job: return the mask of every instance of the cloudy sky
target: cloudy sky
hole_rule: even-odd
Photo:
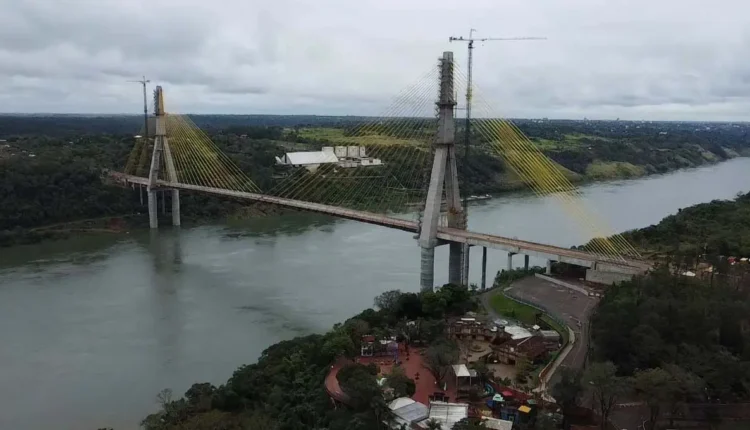
[[[475,37],[546,36],[546,41],[488,42],[476,48],[475,81],[483,99],[500,115],[511,117],[733,120],[750,120],[750,2],[739,0],[432,0],[0,0],[0,112],[138,113],[143,99],[137,84],[125,82],[143,74],[166,89],[168,110],[186,113],[274,113],[378,115],[386,110],[396,94],[433,68],[443,50],[454,50],[458,63],[465,63],[466,45],[447,42],[450,35],[466,35],[471,27],[478,30]]]

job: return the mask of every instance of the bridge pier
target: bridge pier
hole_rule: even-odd
[[[507,265],[506,270],[509,272],[513,270],[513,256],[517,253],[512,252],[508,252],[507,259]]]
[[[462,285],[463,281],[462,271],[463,261],[463,255],[462,253],[464,244],[452,242],[449,245],[449,283],[457,285]]]
[[[147,193],[147,197],[149,220],[150,229],[154,229],[158,228],[158,206],[156,190],[149,190]]]
[[[530,259],[529,255],[524,255],[524,270],[528,271],[529,269],[529,265]]]
[[[435,247],[421,247],[420,274],[420,286],[422,291],[431,291],[434,287],[434,261]]]
[[[545,274],[550,275],[552,275],[552,260],[550,260],[548,259],[546,263],[546,269]]]
[[[482,247],[482,262],[481,285],[481,289],[484,290],[486,289],[486,280],[487,258],[487,249],[486,247]]]
[[[179,190],[173,189],[172,192],[172,226],[181,226],[180,207],[180,194]]]

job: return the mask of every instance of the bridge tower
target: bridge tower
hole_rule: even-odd
[[[148,207],[150,228],[154,229],[158,228],[158,211],[157,194],[158,188],[157,181],[160,175],[162,166],[162,157],[166,168],[167,178],[169,182],[178,182],[172,154],[170,148],[166,131],[166,118],[164,108],[164,100],[162,86],[157,86],[154,92],[155,136],[151,164],[149,172],[148,197]],[[179,190],[172,189],[172,218],[173,226],[180,226],[180,201]]]
[[[440,91],[437,103],[438,111],[438,130],[434,143],[434,157],[422,221],[418,241],[421,248],[421,256],[420,285],[422,290],[432,290],[434,286],[434,250],[438,243],[437,232],[444,189],[447,206],[449,227],[462,229],[466,229],[466,221],[461,204],[456,158],[454,113],[456,102],[454,94],[453,53],[445,51],[440,61]],[[456,284],[466,283],[468,271],[464,267],[464,246],[459,243],[451,243],[449,251],[449,282]]]

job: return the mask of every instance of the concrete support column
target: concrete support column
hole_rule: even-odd
[[[547,260],[546,267],[546,271],[544,272],[548,275],[551,275],[552,273],[552,260]]]
[[[463,255],[463,268],[462,272],[463,278],[463,285],[469,286],[469,276],[470,248],[471,248],[469,244],[464,244]]]
[[[434,287],[434,254],[435,252],[434,247],[421,247],[420,278],[420,287],[422,291],[432,291]]]
[[[524,255],[524,269],[527,270],[529,269],[529,265],[530,259],[529,255]]]
[[[486,280],[487,252],[487,248],[483,246],[482,251],[482,263],[481,284],[481,289],[484,290],[486,289]]]
[[[507,271],[509,271],[513,270],[513,256],[516,254],[512,252],[509,252],[507,256]]]
[[[449,243],[449,283],[457,285],[462,285],[463,283],[462,269],[463,259],[462,250],[463,244],[454,242]]]
[[[149,224],[151,229],[155,229],[158,228],[158,211],[157,194],[156,196],[157,191],[153,190],[149,190],[147,193],[147,198],[149,218]]]
[[[172,190],[172,222],[173,226],[181,226],[180,209],[180,195],[179,190]]]

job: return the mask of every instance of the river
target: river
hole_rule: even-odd
[[[307,214],[293,214],[239,223],[150,231],[135,231],[125,235],[85,235],[60,241],[0,249],[0,429],[92,429],[105,426],[121,429],[137,428],[139,420],[156,409],[155,394],[168,386],[179,396],[194,382],[223,383],[237,366],[254,361],[264,348],[281,340],[324,330],[371,305],[374,296],[389,289],[418,290],[419,250],[411,234],[370,225]],[[616,231],[648,226],[680,208],[750,190],[750,158],[740,158],[715,165],[635,180],[593,184],[581,188],[587,205]],[[515,194],[476,203],[470,209],[470,229],[565,246],[584,243],[593,233],[580,227],[554,198]],[[436,259],[436,282],[445,282],[447,275],[447,249],[439,248]],[[506,263],[505,253],[489,250],[488,279]],[[479,282],[481,251],[472,253],[471,282]]]

